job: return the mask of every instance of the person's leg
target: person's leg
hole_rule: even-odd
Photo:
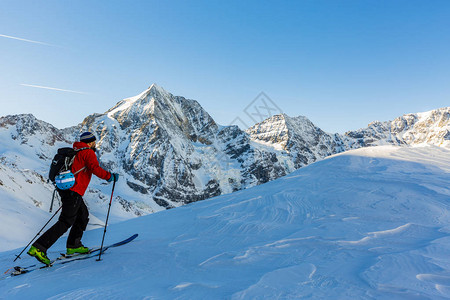
[[[69,248],[77,248],[83,246],[81,239],[89,221],[89,213],[87,207],[84,202],[81,196],[79,194],[78,196],[80,204],[77,215],[74,223],[73,224],[68,237],[66,246]]]
[[[59,218],[57,222],[49,229],[37,240],[33,244],[33,246],[46,253],[49,248],[73,225],[77,217],[79,208],[82,201],[81,197],[77,194],[71,191],[58,191],[61,197],[62,205],[62,210]]]

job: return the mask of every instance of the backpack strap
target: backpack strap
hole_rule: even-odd
[[[77,174],[86,168],[87,167],[84,167],[74,173],[72,174],[76,175]]]
[[[77,153],[81,151],[90,149],[89,147],[86,147],[82,148],[75,150],[76,152]],[[79,170],[74,173],[74,175],[75,175],[84,170],[86,168],[85,166],[83,167]]]
[[[77,150],[73,149],[77,152],[77,153],[81,151],[90,149],[92,148],[86,147],[82,147],[84,148],[76,149]]]

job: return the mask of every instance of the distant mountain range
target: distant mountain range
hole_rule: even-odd
[[[423,113],[408,114],[391,121],[370,123],[367,128],[347,132],[343,135],[326,133],[305,117],[290,117],[285,114],[272,116],[244,131],[236,126],[219,126],[197,101],[173,95],[154,84],[136,97],[124,99],[103,114],[91,114],[81,124],[65,129],[59,129],[28,114],[22,115],[5,116],[0,118],[0,189],[14,197],[19,197],[37,206],[46,206],[51,199],[52,185],[45,182],[49,163],[58,148],[74,142],[82,131],[93,131],[98,139],[98,155],[104,168],[121,174],[115,198],[116,215],[127,218],[178,206],[243,189],[270,181],[330,155],[357,148],[389,144],[403,146],[422,144],[450,147],[450,106]],[[110,188],[100,181],[94,181],[86,196],[91,206],[104,205]],[[44,186],[46,192],[33,193],[36,185]]]
[[[387,145],[410,146],[422,144],[427,144],[450,148],[450,106],[428,112],[404,115],[392,121],[381,122],[377,121],[370,123],[367,128],[347,132],[343,135],[326,133],[312,123],[308,118],[300,116],[293,118],[285,114],[272,116],[264,121],[253,126],[246,131],[250,136],[251,140],[265,145],[280,151],[277,157],[283,157],[287,155],[294,164],[294,168],[296,169],[328,156],[349,150],[372,146]]]

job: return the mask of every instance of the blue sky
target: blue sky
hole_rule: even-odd
[[[360,128],[375,120],[389,120],[406,113],[425,111],[450,105],[450,1],[405,1],[399,0],[377,1],[121,1],[21,1],[1,0],[0,8],[0,115],[29,113],[60,128],[76,125],[92,112],[102,113],[121,99],[139,94],[154,82],[172,93],[199,101],[218,123],[226,125],[238,118],[251,125],[244,111],[262,91],[282,110],[291,116],[304,115],[327,132],[341,132]],[[51,87],[67,91],[43,89],[34,86]]]

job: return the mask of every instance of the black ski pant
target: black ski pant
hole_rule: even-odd
[[[83,233],[86,229],[89,219],[89,213],[87,208],[81,195],[70,190],[58,190],[62,203],[62,210],[58,221],[37,240],[32,245],[45,252],[71,227],[66,244],[67,248],[77,248],[83,246],[81,240]]]

